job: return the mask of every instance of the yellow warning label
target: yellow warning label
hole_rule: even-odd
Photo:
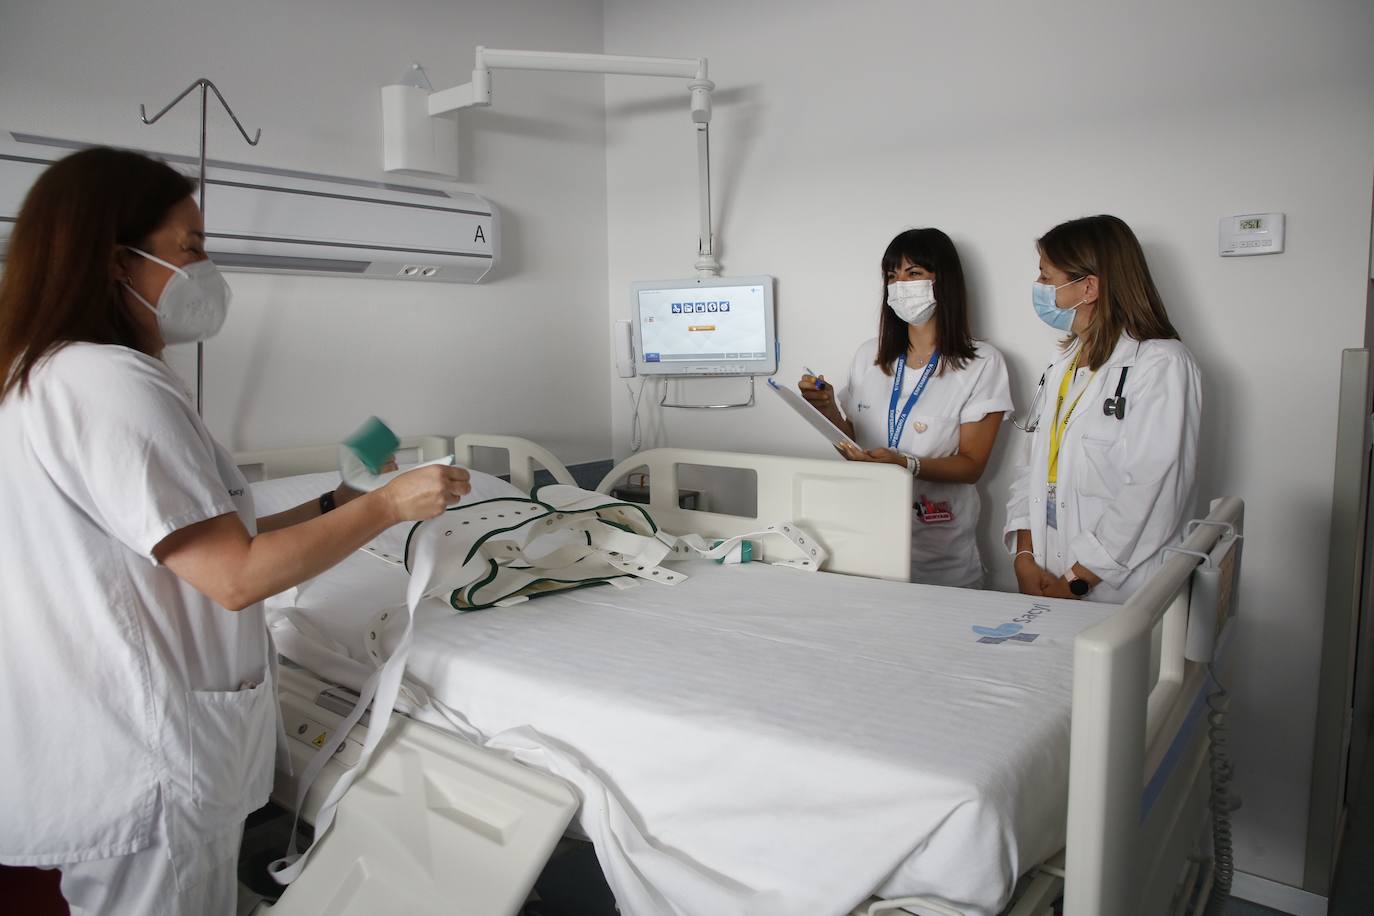
[[[322,732],[312,740],[312,745],[317,748],[322,747],[325,743],[328,736],[328,732]]]

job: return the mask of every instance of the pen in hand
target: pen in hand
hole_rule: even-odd
[[[827,384],[823,379],[807,366],[803,366],[804,371],[815,379],[814,383],[817,390],[822,390],[826,388]]]

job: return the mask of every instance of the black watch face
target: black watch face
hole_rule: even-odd
[[[1089,584],[1084,579],[1074,579],[1069,584],[1069,589],[1074,595],[1083,596],[1089,592],[1090,588]]]

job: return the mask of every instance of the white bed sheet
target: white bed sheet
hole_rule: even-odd
[[[978,916],[994,915],[1006,904],[1019,873],[1063,847],[1067,795],[1072,637],[1113,610],[1110,606],[816,574],[764,566],[693,563],[681,567],[693,577],[678,587],[593,588],[547,596],[514,607],[459,615],[434,600],[421,607],[408,672],[438,701],[481,733],[487,743],[570,780],[584,795],[578,823],[592,842],[626,914],[797,916],[845,913],[869,896],[931,895]],[[361,657],[361,634],[380,608],[397,602],[406,574],[360,553],[292,596],[296,611]],[[1043,608],[1020,632],[1034,641],[981,642],[973,627],[997,628],[1032,609]]]

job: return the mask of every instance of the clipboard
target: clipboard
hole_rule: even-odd
[[[790,407],[815,430],[823,435],[833,445],[838,447],[845,443],[860,451],[864,451],[857,443],[838,428],[796,391],[789,387],[780,386],[772,377],[767,380],[770,388]]]

